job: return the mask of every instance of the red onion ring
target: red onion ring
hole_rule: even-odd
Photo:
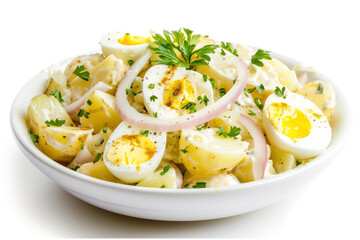
[[[170,132],[192,127],[202,124],[214,118],[228,109],[238,98],[246,85],[247,79],[247,67],[240,58],[234,58],[233,63],[238,72],[238,76],[233,87],[221,98],[213,104],[194,113],[184,116],[173,118],[157,118],[137,112],[129,103],[125,93],[127,88],[130,88],[133,81],[147,62],[151,55],[150,50],[147,50],[130,68],[129,70],[118,86],[116,94],[116,108],[121,118],[128,123],[139,128],[152,130],[153,131],[161,131]]]
[[[263,133],[256,123],[250,118],[244,114],[240,114],[240,122],[249,132],[253,139],[254,143],[254,152],[253,171],[253,175],[255,180],[262,179],[264,178],[264,175],[268,159],[267,156],[267,146],[265,138]]]
[[[66,111],[70,116],[78,112],[90,95],[96,90],[102,91],[105,92],[111,89],[112,89],[112,87],[103,82],[99,82],[95,85],[87,92],[80,98],[76,101],[64,107]]]
[[[76,166],[80,166],[86,163],[91,162],[93,161],[94,157],[89,151],[86,146],[81,150],[80,150],[76,156],[67,167],[72,169],[76,167]]]

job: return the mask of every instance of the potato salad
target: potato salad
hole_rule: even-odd
[[[207,36],[198,34],[188,29],[183,29],[158,33],[150,31],[148,35],[129,32],[111,32],[102,37],[99,43],[102,51],[76,57],[61,68],[49,71],[49,79],[43,93],[33,98],[28,106],[27,119],[29,136],[39,149],[49,158],[78,173],[114,183],[153,188],[189,189],[221,187],[246,183],[271,177],[301,166],[321,154],[331,144],[332,130],[330,123],[335,107],[335,94],[331,85],[314,78],[312,72],[299,65],[289,67],[279,60],[273,57],[270,51],[252,48],[240,44],[214,40]]]

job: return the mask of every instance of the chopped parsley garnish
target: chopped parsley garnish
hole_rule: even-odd
[[[322,94],[324,90],[324,88],[322,84],[320,83],[319,83],[316,93],[318,94]]]
[[[265,88],[263,84],[260,84],[260,85],[256,87],[257,91],[260,93],[264,93],[265,89]]]
[[[97,147],[101,146],[103,144],[104,140],[102,137],[101,140],[96,144],[94,145]]]
[[[226,89],[225,88],[221,88],[219,89],[220,97],[221,97],[225,95],[226,93]]]
[[[150,130],[140,130],[140,134],[146,137],[148,137],[149,131]]]
[[[208,65],[210,58],[207,54],[214,53],[218,45],[209,44],[197,49],[195,49],[200,40],[201,34],[193,34],[193,31],[185,28],[176,31],[170,31],[164,30],[163,33],[164,36],[157,34],[153,35],[154,43],[158,46],[149,46],[148,48],[153,51],[158,55],[159,55],[159,59],[154,61],[160,64],[171,65],[175,66],[184,67],[188,69],[193,66],[200,65]],[[177,53],[181,53],[181,57],[178,56]]]
[[[86,70],[85,66],[83,65],[79,66],[78,65],[73,73],[82,79],[86,81],[90,80],[89,79],[90,73],[87,71]]]
[[[199,131],[205,128],[205,124],[201,124],[203,125],[196,126],[196,129]]]
[[[236,135],[237,137],[240,134],[241,128],[235,127],[237,126],[232,126],[230,127],[230,131],[228,132],[226,132],[221,126],[219,127],[218,128],[217,134],[220,136],[223,136],[224,138],[229,137],[231,138],[232,137],[235,139],[237,139]]]
[[[260,99],[258,98],[257,97],[254,101],[258,108],[261,110],[263,109],[263,106]]]
[[[225,49],[221,49],[221,55],[225,56],[226,54],[224,50]]]
[[[248,115],[252,116],[255,115],[257,115],[251,110],[249,110],[248,113]]]
[[[164,167],[163,170],[160,174],[162,176],[166,174],[170,168],[172,166],[168,165]]]
[[[157,112],[154,112],[153,115],[156,119],[157,117]]]
[[[89,114],[91,113],[85,111],[82,109],[80,109],[77,115],[78,117],[82,117],[83,116],[88,119],[89,118]]]
[[[150,101],[156,101],[154,100],[158,99],[158,97],[154,95],[153,94],[150,98]]]
[[[49,94],[57,99],[60,103],[64,102],[63,97],[62,99],[61,92],[57,89],[55,89],[54,92],[50,92]]]
[[[213,89],[215,88],[215,80],[213,78],[209,79],[209,80],[211,84]]]
[[[264,59],[270,60],[272,59],[269,54],[271,52],[269,51],[265,51],[261,49],[258,49],[256,53],[251,57],[251,63],[260,67],[263,67],[263,63],[259,60]]]
[[[94,163],[98,162],[102,154],[101,153],[97,153],[97,154],[94,159],[93,162]]]
[[[87,100],[87,103],[90,107],[92,105],[92,101],[91,100]]]
[[[102,133],[107,133],[107,126],[103,126],[102,131],[104,132]]]
[[[39,136],[35,134],[33,134],[29,129],[28,133],[31,139],[34,143],[39,143]]]
[[[196,184],[191,187],[195,188],[206,188],[206,182],[197,182]]]
[[[84,148],[84,143],[81,143],[81,150],[85,149]]]
[[[207,75],[203,75],[203,79],[205,83],[208,79],[208,76]]]
[[[184,186],[185,188],[189,186],[190,184],[191,183],[186,183]]]
[[[206,95],[202,95],[204,96],[198,96],[198,98],[197,98],[200,102],[200,104],[204,103],[206,107],[207,105],[209,101],[209,100]]]
[[[302,162],[301,161],[297,161],[296,159],[296,166],[298,166],[302,164]]]
[[[283,88],[281,90],[277,85],[276,88],[274,92],[277,96],[282,97],[284,99],[286,98],[285,91],[286,90],[285,87],[281,87]]]
[[[134,62],[133,60],[129,60],[126,62],[130,65],[128,66],[132,66]]]
[[[196,107],[195,109],[196,103],[194,102],[190,102],[188,103],[180,109],[185,109],[183,108],[190,110],[190,113],[192,113],[196,112]]]
[[[236,48],[234,48],[234,46],[229,42],[221,42],[221,47],[226,50],[228,51],[234,55],[238,57],[238,53]],[[223,55],[225,55],[224,53]]]
[[[80,167],[81,166],[77,165],[71,170],[77,171]]]
[[[252,93],[255,89],[256,91],[256,87],[250,89],[246,89],[247,92],[250,93]]]
[[[150,89],[154,89],[155,85],[156,84],[152,83],[148,85],[149,90]]]
[[[165,188],[165,185],[163,185],[159,188]]]
[[[56,118],[56,120],[45,121],[45,124],[54,126],[61,127],[65,122],[65,120],[60,120]]]
[[[130,89],[126,89],[125,92],[127,95],[129,93],[135,96],[138,94],[136,93]]]
[[[185,154],[189,152],[185,149],[184,149],[179,150]]]

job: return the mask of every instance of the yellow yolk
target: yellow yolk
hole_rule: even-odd
[[[156,147],[153,141],[147,137],[140,134],[135,135],[124,135],[113,142],[107,153],[107,159],[114,164],[119,165],[137,165],[146,162],[151,159],[154,155],[156,151]]]
[[[308,119],[306,115],[297,109],[285,103],[272,103],[268,108],[268,112],[269,116],[268,116],[272,124],[276,129],[278,131],[290,138],[295,139],[304,138],[310,134],[311,126],[310,120]]]
[[[118,42],[123,45],[138,45],[151,42],[151,37],[145,37],[133,35],[126,33],[123,37],[118,39]]]
[[[195,91],[192,84],[189,80],[183,79],[178,79],[172,81],[168,83],[164,90],[163,95],[163,101],[165,105],[173,109],[179,110],[180,109],[187,104],[187,103],[192,102],[195,100]]]

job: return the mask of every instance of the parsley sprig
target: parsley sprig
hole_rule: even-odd
[[[64,102],[63,97],[62,99],[61,92],[57,89],[55,89],[54,92],[51,92],[48,94],[56,98],[60,103]]]
[[[65,122],[65,120],[59,120],[57,117],[56,120],[45,121],[45,124],[54,126],[61,127]]]
[[[270,54],[270,51],[265,51],[261,49],[258,49],[256,53],[251,57],[251,63],[260,67],[263,67],[263,63],[259,60],[264,59],[270,60],[272,59],[269,54]]]
[[[232,126],[230,127],[230,131],[228,132],[226,132],[221,126],[219,127],[218,128],[217,134],[220,136],[223,136],[225,138],[229,137],[229,138],[233,137],[231,138],[237,139],[236,135],[237,137],[240,134],[241,128],[235,127],[237,126]]]
[[[204,46],[195,50],[196,46],[200,41],[201,34],[193,34],[193,31],[189,29],[184,28],[177,31],[171,31],[163,30],[163,36],[159,34],[155,34],[153,37],[155,41],[153,42],[158,46],[149,46],[148,48],[153,51],[158,55],[159,55],[159,59],[154,61],[160,64],[170,65],[184,67],[188,69],[193,66],[200,65],[207,65],[211,59],[207,54],[214,53],[216,48],[218,48],[218,45],[210,44]],[[180,53],[180,58],[176,53]]]
[[[274,92],[277,96],[282,97],[284,99],[286,98],[285,91],[286,90],[285,87],[283,87],[280,89],[277,85],[276,88]]]
[[[238,57],[239,56],[236,48],[234,48],[234,46],[229,42],[221,42],[221,47],[226,50],[233,54],[234,55]]]
[[[84,65],[80,65],[79,67],[78,65],[73,73],[82,79],[86,81],[90,80],[89,79],[90,74],[87,70],[86,72],[86,69]]]

